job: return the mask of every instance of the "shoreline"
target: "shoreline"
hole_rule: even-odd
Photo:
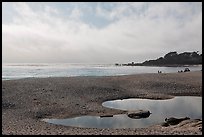
[[[2,78],[2,81],[18,80],[27,79],[31,79],[35,78],[36,79],[51,78],[65,78],[80,77],[110,77],[125,76],[130,76],[139,75],[143,74],[141,75],[148,74],[156,74],[159,72],[154,72],[156,73],[142,73],[128,74],[123,74],[109,75],[105,76],[107,75],[103,76],[70,76],[64,77],[66,76],[62,77],[57,76],[43,77],[28,77],[20,78],[10,79]],[[178,72],[161,72],[164,74],[172,74],[176,73],[174,74],[180,73]],[[201,71],[202,73],[202,70],[195,70],[193,71],[189,71],[192,72],[199,72]],[[148,67],[154,67],[152,66],[145,66]],[[181,73],[185,73],[186,72],[179,72]],[[158,65],[157,67],[159,67]]]
[[[69,127],[49,124],[40,120],[44,118],[69,118],[77,116],[88,115],[120,114],[124,113],[124,111],[102,107],[102,102],[110,100],[125,98],[138,98],[161,99],[171,98],[174,96],[202,96],[202,71],[194,71],[196,72],[174,73],[165,73],[159,74],[153,73],[116,76],[99,76],[65,77],[41,78],[28,78],[16,80],[2,80],[2,134],[78,134],[124,134],[122,135],[131,134],[203,134],[198,128],[202,127],[202,122],[198,127],[188,126],[195,122],[192,121],[180,127],[180,125],[172,127],[162,127],[159,125],[155,125],[147,128],[131,129],[109,129],[85,128]]]

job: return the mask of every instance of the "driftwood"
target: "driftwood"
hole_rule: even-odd
[[[107,117],[113,117],[113,115],[101,115],[100,118]]]

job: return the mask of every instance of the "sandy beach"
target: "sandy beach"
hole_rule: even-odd
[[[25,135],[37,134],[46,135],[50,134],[55,135],[63,134],[66,135],[88,135],[86,134],[95,135],[172,135],[177,134],[181,135],[202,134],[202,120],[194,120],[192,119],[183,121],[177,125],[174,126],[164,127],[159,124],[151,126],[147,128],[125,129],[111,129],[107,128],[103,129],[91,128],[83,128],[63,126],[50,124],[41,120],[44,118],[68,118],[85,115],[93,115],[98,116],[106,114],[122,114],[124,111],[104,107],[101,105],[104,101],[116,99],[135,98],[164,99],[172,98],[175,96],[202,96],[202,71],[195,71],[197,72],[174,73],[148,74],[142,74],[122,76],[109,76],[97,77],[93,76],[85,77],[36,78],[30,78],[15,80],[10,80],[2,81],[2,134]]]

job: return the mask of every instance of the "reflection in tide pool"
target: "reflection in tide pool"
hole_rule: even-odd
[[[150,124],[148,121],[144,121],[137,119],[133,119],[129,118],[126,114],[118,114],[120,115],[115,115],[112,117],[105,117],[101,118],[100,116],[84,116],[72,118],[66,119],[43,119],[43,121],[54,124],[62,125],[67,126],[80,127],[97,128],[134,128],[132,127],[137,128],[145,127]]]
[[[145,110],[149,110],[152,114],[147,118],[137,119],[133,119],[129,118],[126,114],[115,115],[112,117],[105,117],[101,118],[98,116],[84,116],[66,119],[46,119],[42,120],[45,121],[49,123],[62,125],[69,126],[80,127],[101,128],[142,128],[157,124],[164,122],[164,119],[168,117],[189,117],[193,119],[202,119],[202,97],[183,96],[179,96],[172,99],[162,100],[139,99],[127,99],[121,100],[107,101],[102,104],[102,105],[106,107],[124,110],[136,110],[140,109]]]
[[[178,96],[171,99],[163,100],[140,99],[127,99],[121,100],[107,101],[102,104],[102,105],[106,107],[124,110],[136,110],[140,109],[144,110],[148,110],[152,113],[148,120],[158,122],[163,122],[163,120],[167,117],[189,117],[193,119],[198,119],[196,118],[202,119],[202,97],[182,96]]]

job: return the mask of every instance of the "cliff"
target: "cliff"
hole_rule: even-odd
[[[197,52],[186,52],[178,54],[177,52],[171,52],[167,53],[164,57],[159,57],[158,59],[152,60],[147,60],[142,63],[134,63],[134,62],[126,64],[122,64],[122,65],[127,66],[174,66],[191,65],[197,65],[202,64],[202,54],[199,55]]]

